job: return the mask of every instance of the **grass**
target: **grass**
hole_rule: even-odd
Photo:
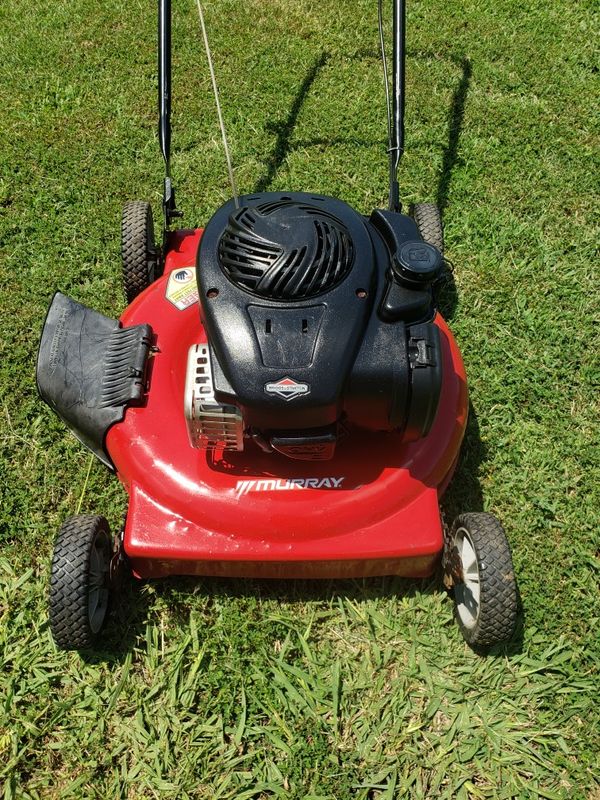
[[[457,292],[443,301],[467,364],[473,410],[460,468],[447,499],[448,512],[486,508],[503,518],[511,544],[523,602],[523,628],[507,648],[485,659],[466,648],[451,618],[451,606],[435,581],[409,582],[392,579],[320,584],[174,580],[128,588],[101,650],[93,655],[59,654],[51,642],[44,605],[53,537],[63,518],[78,509],[105,514],[116,529],[125,511],[125,495],[96,463],[82,498],[89,457],[36,396],[33,377],[36,346],[47,303],[56,287],[109,315],[122,309],[118,259],[118,220],[123,202],[139,196],[159,204],[161,173],[155,125],[155,20],[149,4],[88,0],[34,4],[5,0],[0,8],[0,283],[2,291],[0,382],[2,400],[0,648],[0,774],[5,798],[287,798],[309,800],[424,798],[600,798],[599,619],[598,276],[597,116],[593,3],[413,0],[409,1],[407,147],[401,178],[404,201],[435,200],[442,206]],[[205,11],[241,190],[301,188],[340,196],[364,212],[386,203],[386,162],[374,2],[211,0]],[[229,191],[193,3],[178,2],[175,9],[174,174],[186,224],[203,223]]]

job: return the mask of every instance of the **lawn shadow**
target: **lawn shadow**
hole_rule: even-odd
[[[452,100],[448,114],[448,137],[447,144],[444,149],[441,168],[439,173],[436,194],[436,203],[442,216],[448,204],[449,193],[453,172],[458,161],[458,147],[463,123],[466,99],[468,92],[472,74],[472,67],[468,58],[464,57],[459,61],[462,71],[461,78],[453,93]],[[452,319],[458,304],[458,295],[453,274],[453,264],[446,259],[446,268],[441,279],[435,288],[436,294],[436,302],[442,316],[448,321]]]
[[[97,644],[93,649],[79,651],[84,663],[93,664],[103,663],[114,664],[122,663],[134,650],[139,643],[148,624],[151,614],[149,599],[140,590],[143,584],[126,575],[115,588],[110,607],[108,619]]]
[[[277,138],[271,155],[267,160],[265,173],[260,177],[255,186],[253,192],[257,193],[266,191],[290,151],[290,140],[297,122],[300,111],[305,100],[320,72],[328,61],[330,55],[326,52],[322,52],[315,60],[305,77],[295,97],[285,121],[267,124],[267,129],[276,134]]]
[[[452,100],[448,115],[448,137],[447,144],[444,149],[441,169],[439,175],[436,196],[436,202],[443,216],[445,210],[448,204],[449,193],[452,175],[458,160],[458,147],[464,119],[465,106],[472,75],[472,69],[471,62],[467,57],[463,57],[459,62],[462,72],[459,82],[453,93]]]
[[[315,60],[305,77],[293,101],[285,121],[268,123],[266,128],[277,135],[273,151],[266,161],[266,170],[256,183],[252,193],[263,192],[267,190],[282,164],[291,151],[299,147],[330,146],[337,144],[352,144],[365,147],[387,143],[385,139],[371,141],[337,138],[331,139],[317,138],[291,144],[291,139],[303,104],[319,74],[330,58],[330,53],[322,52]],[[443,214],[448,204],[450,186],[453,172],[458,162],[458,148],[463,125],[466,101],[472,76],[472,66],[468,57],[457,58],[451,55],[452,61],[460,66],[462,73],[458,84],[454,90],[448,116],[448,138],[443,154],[436,192],[436,203]],[[353,58],[376,57],[378,52],[361,50],[351,56]]]
[[[99,641],[94,649],[80,651],[80,657],[86,664],[122,664],[135,648],[144,647],[144,632],[149,624],[156,625],[156,610],[153,606],[157,597],[169,610],[169,624],[187,625],[190,611],[189,602],[185,599],[200,593],[211,602],[221,599],[250,598],[288,603],[333,602],[341,598],[358,603],[393,597],[400,599],[445,592],[438,572],[429,578],[417,579],[388,576],[357,579],[266,579],[178,576],[148,581],[139,581],[132,578],[124,578],[116,593],[108,619]],[[144,586],[152,586],[152,596],[144,592]]]
[[[487,450],[481,439],[477,415],[471,402],[469,400],[469,412],[467,424],[461,448],[458,465],[452,480],[444,495],[441,503],[445,518],[450,523],[459,513],[483,511],[483,495],[478,476],[481,464],[486,460]]]

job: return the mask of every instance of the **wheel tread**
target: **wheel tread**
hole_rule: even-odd
[[[107,521],[102,516],[86,515],[79,515],[67,519],[63,524],[56,539],[52,564],[49,597],[49,607],[50,625],[54,640],[61,649],[70,650],[84,649],[92,646],[96,637],[89,626],[88,611],[89,559],[92,545],[99,532],[108,536],[110,543],[110,534]]]
[[[444,244],[443,227],[440,210],[436,204],[430,203],[417,203],[412,208],[412,216],[416,223],[423,240],[437,248],[443,255],[444,251]]]
[[[126,203],[123,210],[121,228],[121,248],[124,290],[128,304],[157,277],[157,265],[155,248],[153,239],[154,235],[151,208],[149,204],[143,201],[131,201]],[[149,250],[149,238],[152,244]]]
[[[511,638],[516,626],[518,607],[516,583],[510,549],[503,527],[493,515],[481,512],[461,514],[454,523],[451,535],[452,542],[456,533],[461,527],[466,529],[471,537],[477,556],[480,578],[480,612],[479,619],[474,628],[466,630],[457,614],[457,621],[466,640],[471,646],[486,649],[505,642]]]

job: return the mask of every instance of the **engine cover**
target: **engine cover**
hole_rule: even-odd
[[[412,218],[376,210],[368,221],[341,200],[303,193],[266,193],[241,197],[239,208],[231,200],[219,209],[206,226],[198,252],[198,281],[202,320],[208,336],[214,399],[225,406],[235,406],[241,411],[246,436],[252,436],[263,449],[276,450],[293,458],[322,459],[332,457],[342,422],[378,430],[404,429],[408,438],[423,435],[433,419],[439,393],[441,365],[431,286],[441,267],[441,254],[422,240]]]

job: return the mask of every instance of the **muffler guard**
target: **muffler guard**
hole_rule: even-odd
[[[68,426],[86,447],[111,469],[113,465],[104,447],[105,434],[112,425],[122,420],[128,405],[139,405],[143,402],[146,365],[152,338],[152,328],[146,324],[123,328],[121,324],[57,292],[50,305],[42,333],[37,363],[36,378],[40,396]]]

